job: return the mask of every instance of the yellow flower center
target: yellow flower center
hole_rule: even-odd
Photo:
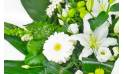
[[[97,41],[94,35],[91,35],[90,38],[89,43],[91,48],[97,48],[98,46]]]
[[[54,50],[56,51],[60,51],[62,47],[60,43],[56,43],[54,46]]]

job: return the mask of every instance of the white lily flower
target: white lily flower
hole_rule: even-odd
[[[118,3],[118,0],[115,0],[111,5],[108,0],[94,0],[93,12],[92,13],[95,17],[98,16],[99,13],[103,11],[107,11],[109,8],[109,3],[110,5],[111,6],[116,3]],[[111,16],[113,15],[118,16],[118,11],[115,12],[109,11],[108,15],[109,14],[108,20],[110,24],[112,24],[112,20]]]
[[[102,11],[107,11],[109,3],[108,0],[94,0],[93,13],[94,16],[98,16],[98,14]]]
[[[80,70],[78,70],[74,73],[77,74],[82,74],[84,73]]]
[[[95,52],[97,52],[102,48],[108,49],[107,48],[107,47],[112,46],[117,44],[117,39],[109,37],[107,37],[108,33],[108,28],[109,24],[110,23],[106,22],[102,25],[100,27],[96,28],[94,32],[91,30],[89,25],[88,21],[83,21],[88,23],[84,23],[84,33],[83,34],[79,34],[73,35],[72,36],[74,40],[78,40],[83,47],[84,45],[84,48],[81,53],[79,57],[79,60],[82,60],[82,57],[87,57],[94,53],[96,55],[98,54]],[[88,29],[90,30],[85,30]],[[104,61],[99,61],[102,62]],[[87,25],[89,26],[86,26]]]
[[[78,26],[79,27],[77,24],[78,23],[73,23],[75,24],[70,24],[68,28],[68,32],[73,33],[71,34],[75,34],[79,32]]]

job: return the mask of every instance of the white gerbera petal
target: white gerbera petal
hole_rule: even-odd
[[[79,60],[82,60],[83,57],[87,57],[91,55],[92,55],[93,51],[92,49],[88,48],[84,48],[79,56]]]
[[[44,49],[43,52],[44,56],[50,61],[51,61],[61,64],[62,63],[66,63],[66,61],[68,61],[70,57],[70,55],[72,55],[74,47],[72,42],[70,42],[70,37],[66,34],[63,33],[65,32],[57,33],[55,31],[54,35],[52,35],[48,38],[49,39],[45,41],[43,48]]]
[[[108,37],[109,38],[105,38],[101,40],[101,47],[105,47],[117,45],[118,43],[117,44],[117,39]]]
[[[100,40],[107,37],[108,33],[108,28],[109,24],[110,23],[106,22],[99,27],[95,29],[94,34],[99,40]]]
[[[96,57],[99,62],[107,62],[112,56],[111,51],[108,49],[110,48],[102,47],[100,48],[99,48],[96,54]]]
[[[78,70],[74,73],[77,74],[82,74],[84,73],[80,70]]]
[[[78,26],[79,27],[77,24],[78,23],[73,23],[75,24],[70,24],[68,28],[68,32],[73,33],[71,34],[75,34],[79,32]]]

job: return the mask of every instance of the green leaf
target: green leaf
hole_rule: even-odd
[[[29,54],[35,55],[39,53],[41,53],[43,42],[40,40],[32,40],[28,42],[27,46],[27,50]]]
[[[21,0],[21,2],[24,7],[31,18],[35,21],[40,21],[45,20],[46,16],[46,11],[45,11],[48,6],[49,2],[49,0]]]
[[[115,4],[110,7],[110,11],[115,12],[115,11],[119,11],[119,3],[117,3]]]
[[[16,26],[12,24],[8,23],[5,22],[4,25],[4,34],[14,36],[18,36],[19,37],[23,35],[24,35],[25,31],[23,29]]]
[[[111,74],[112,68],[113,70],[114,63],[113,62],[101,63],[96,60],[89,58],[83,58],[82,61],[82,70],[85,71],[83,72],[87,74],[89,72],[94,72],[96,70],[94,69],[101,68],[105,70],[105,74]],[[91,67],[92,67],[92,68],[91,69]]]
[[[4,64],[4,74],[71,74],[73,73],[68,70],[63,69],[63,67],[58,64],[56,64],[52,62],[45,62],[44,65],[40,66],[32,66],[28,69],[25,69],[20,66],[24,65],[24,62],[22,61],[5,61]]]
[[[5,34],[4,37],[8,42],[12,44],[15,48],[24,54],[27,54],[27,46],[26,48],[27,43],[26,42],[22,42],[21,39],[15,36],[10,36]]]
[[[104,12],[102,12],[94,19],[90,19],[89,22],[92,30],[94,30],[101,25],[106,21],[107,21],[108,17],[108,13],[103,11]]]
[[[41,22],[35,22],[31,24],[29,24],[25,27],[30,31],[31,31],[33,35],[33,39],[37,39],[36,40],[38,39],[45,40],[51,35],[55,32],[62,32],[63,31],[64,33],[65,29],[66,28],[64,28],[59,25],[52,24]]]
[[[21,66],[25,64],[24,63],[23,61],[5,61],[4,64],[4,74],[43,74],[42,71],[43,68],[41,67],[39,67],[27,69],[22,68]]]
[[[30,54],[26,56],[25,60],[25,64],[32,65],[41,65],[46,61],[45,57],[41,54],[37,55],[32,55]]]

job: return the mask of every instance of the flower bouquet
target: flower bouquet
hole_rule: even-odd
[[[119,10],[119,4],[117,0],[21,0],[21,2],[23,6],[29,15],[33,20],[33,22],[25,25],[21,27],[19,27],[8,22],[5,22],[4,27],[4,38],[14,46],[14,47],[25,55],[25,59],[26,60],[22,61],[5,60],[5,74],[112,74],[116,74],[113,69],[115,61],[118,59],[119,53],[119,18],[118,14]]]

